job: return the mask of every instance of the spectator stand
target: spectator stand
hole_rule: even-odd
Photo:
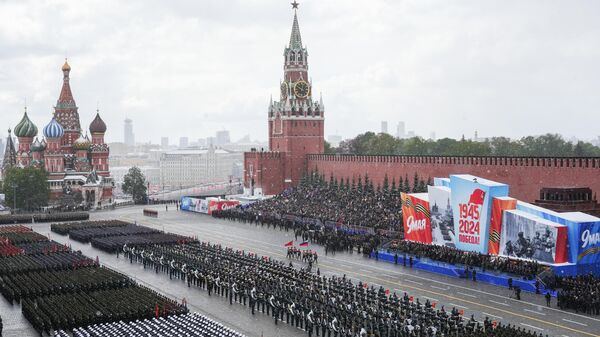
[[[412,256],[412,268],[418,269],[429,272],[456,278],[467,278],[471,279],[471,271],[467,276],[465,272],[467,265],[445,263],[422,257],[418,257],[412,254],[405,254],[399,251],[397,264],[409,266],[410,264],[409,260]],[[518,286],[524,291],[536,293],[536,280],[525,280],[522,276],[490,271],[484,271],[478,267],[469,267],[469,271],[476,270],[476,281],[509,288],[508,280],[512,278],[513,286]],[[395,253],[382,248],[377,251],[377,260],[395,264]],[[543,282],[539,282],[540,286],[538,291],[542,293],[550,292],[551,296],[556,297],[557,293],[555,290],[545,288]],[[376,252],[370,252],[369,258],[376,259]],[[406,255],[406,261],[404,260]]]

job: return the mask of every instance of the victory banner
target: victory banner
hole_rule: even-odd
[[[451,203],[451,191],[449,187],[443,186],[428,186],[428,190],[430,210],[430,217],[432,232],[432,244],[451,247],[455,247],[455,237],[453,215]]]
[[[492,199],[492,214],[490,224],[490,230],[488,248],[488,253],[491,254],[498,255],[500,251],[500,245],[502,229],[503,218],[503,214],[505,210],[510,210],[515,209],[517,204],[517,200],[513,198],[507,197],[496,197]]]
[[[454,228],[456,236],[456,247],[461,250],[469,251],[473,251],[486,254],[488,251],[489,229],[491,212],[491,201],[492,197],[508,196],[508,185],[499,183],[470,175],[450,175],[450,184],[452,192],[452,208],[454,216]]]
[[[431,244],[432,242],[432,236],[429,205],[427,193],[417,193],[413,194],[401,193],[402,208],[404,231],[404,236],[405,240],[413,241],[422,243]]]
[[[580,224],[579,246],[578,249],[577,263],[592,264],[596,264],[600,263],[600,222],[588,222]]]

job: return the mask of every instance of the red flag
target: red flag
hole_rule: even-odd
[[[464,315],[464,310],[461,309],[459,312],[459,313],[461,316]]]
[[[495,321],[492,321],[492,325],[494,329],[495,329],[497,325],[497,321],[493,320]]]
[[[434,308],[435,310],[437,303],[435,302],[432,303],[432,308]]]
[[[363,288],[368,288],[368,284],[366,283],[364,283],[363,286]]]
[[[293,241],[294,240],[290,241],[284,244],[285,247],[293,246]]]
[[[386,295],[389,295],[390,294],[390,290],[388,289],[386,289],[385,292]]]
[[[157,320],[159,317],[159,306],[157,303],[155,309],[155,313]]]
[[[301,245],[298,246],[302,246],[305,247],[309,245],[309,242],[307,241],[305,241],[299,244]]]
[[[413,302],[414,299],[413,296],[410,296],[409,299],[410,302]]]

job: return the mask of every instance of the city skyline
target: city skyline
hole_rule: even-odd
[[[365,8],[362,4],[333,1],[325,3],[306,1],[301,3],[303,33],[307,42],[315,91],[321,92],[328,111],[326,134],[334,132],[348,138],[378,128],[381,120],[402,121],[415,126],[415,133],[424,137],[434,130],[438,138],[471,135],[475,129],[487,136],[506,136],[514,138],[551,132],[586,140],[597,138],[597,131],[580,126],[600,123],[600,114],[595,113],[600,102],[593,89],[599,86],[600,77],[592,64],[599,51],[593,41],[600,28],[593,15],[600,5],[590,1],[578,3],[578,7],[557,3],[540,5],[535,3],[503,4],[500,10],[492,2],[466,6],[462,3],[414,3],[375,1]],[[44,125],[55,102],[60,78],[55,74],[67,55],[72,68],[73,93],[83,115],[87,116],[98,107],[111,128],[107,134],[107,142],[121,141],[123,120],[128,117],[136,122],[136,139],[158,143],[163,135],[175,140],[184,135],[193,139],[214,135],[217,130],[227,129],[234,135],[249,135],[254,140],[265,141],[268,100],[279,92],[271,78],[280,78],[281,44],[289,37],[289,15],[283,13],[290,4],[264,1],[246,3],[218,2],[200,6],[181,3],[166,7],[156,1],[147,6],[135,1],[120,5],[118,14],[102,2],[87,1],[82,3],[54,2],[37,7],[32,2],[8,2],[0,3],[0,44],[8,46],[0,58],[0,124],[11,127],[17,124],[26,101],[32,121],[38,125]],[[9,25],[12,17],[20,17],[24,24],[14,28]],[[51,22],[59,22],[58,27],[46,32],[43,28]],[[86,25],[86,19],[93,18],[96,25]],[[149,56],[145,53],[150,47],[154,52]],[[128,20],[135,13],[136,20]]]

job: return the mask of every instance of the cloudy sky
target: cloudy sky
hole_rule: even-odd
[[[398,121],[405,121],[408,129],[427,137],[433,130],[438,137],[470,137],[476,129],[481,136],[520,136],[553,132],[586,140],[600,136],[600,34],[600,1],[450,0],[302,0],[298,14],[303,41],[307,47],[314,92],[322,92],[326,109],[326,135],[335,134],[350,137],[368,130],[379,130],[381,120],[387,120],[393,130]],[[229,129],[234,140],[248,134],[254,139],[265,141],[267,108],[270,95],[277,95],[283,60],[282,51],[289,38],[293,14],[288,0],[126,0],[68,1],[0,0],[0,136],[20,120],[25,98],[31,117],[40,129],[49,121],[63,80],[60,69],[66,55],[72,67],[71,83],[83,125],[88,126],[98,103],[108,127],[108,141],[123,141],[123,119],[132,118],[137,140],[159,142],[161,136],[169,136],[173,144],[180,135],[195,139],[213,135],[216,130]]]

